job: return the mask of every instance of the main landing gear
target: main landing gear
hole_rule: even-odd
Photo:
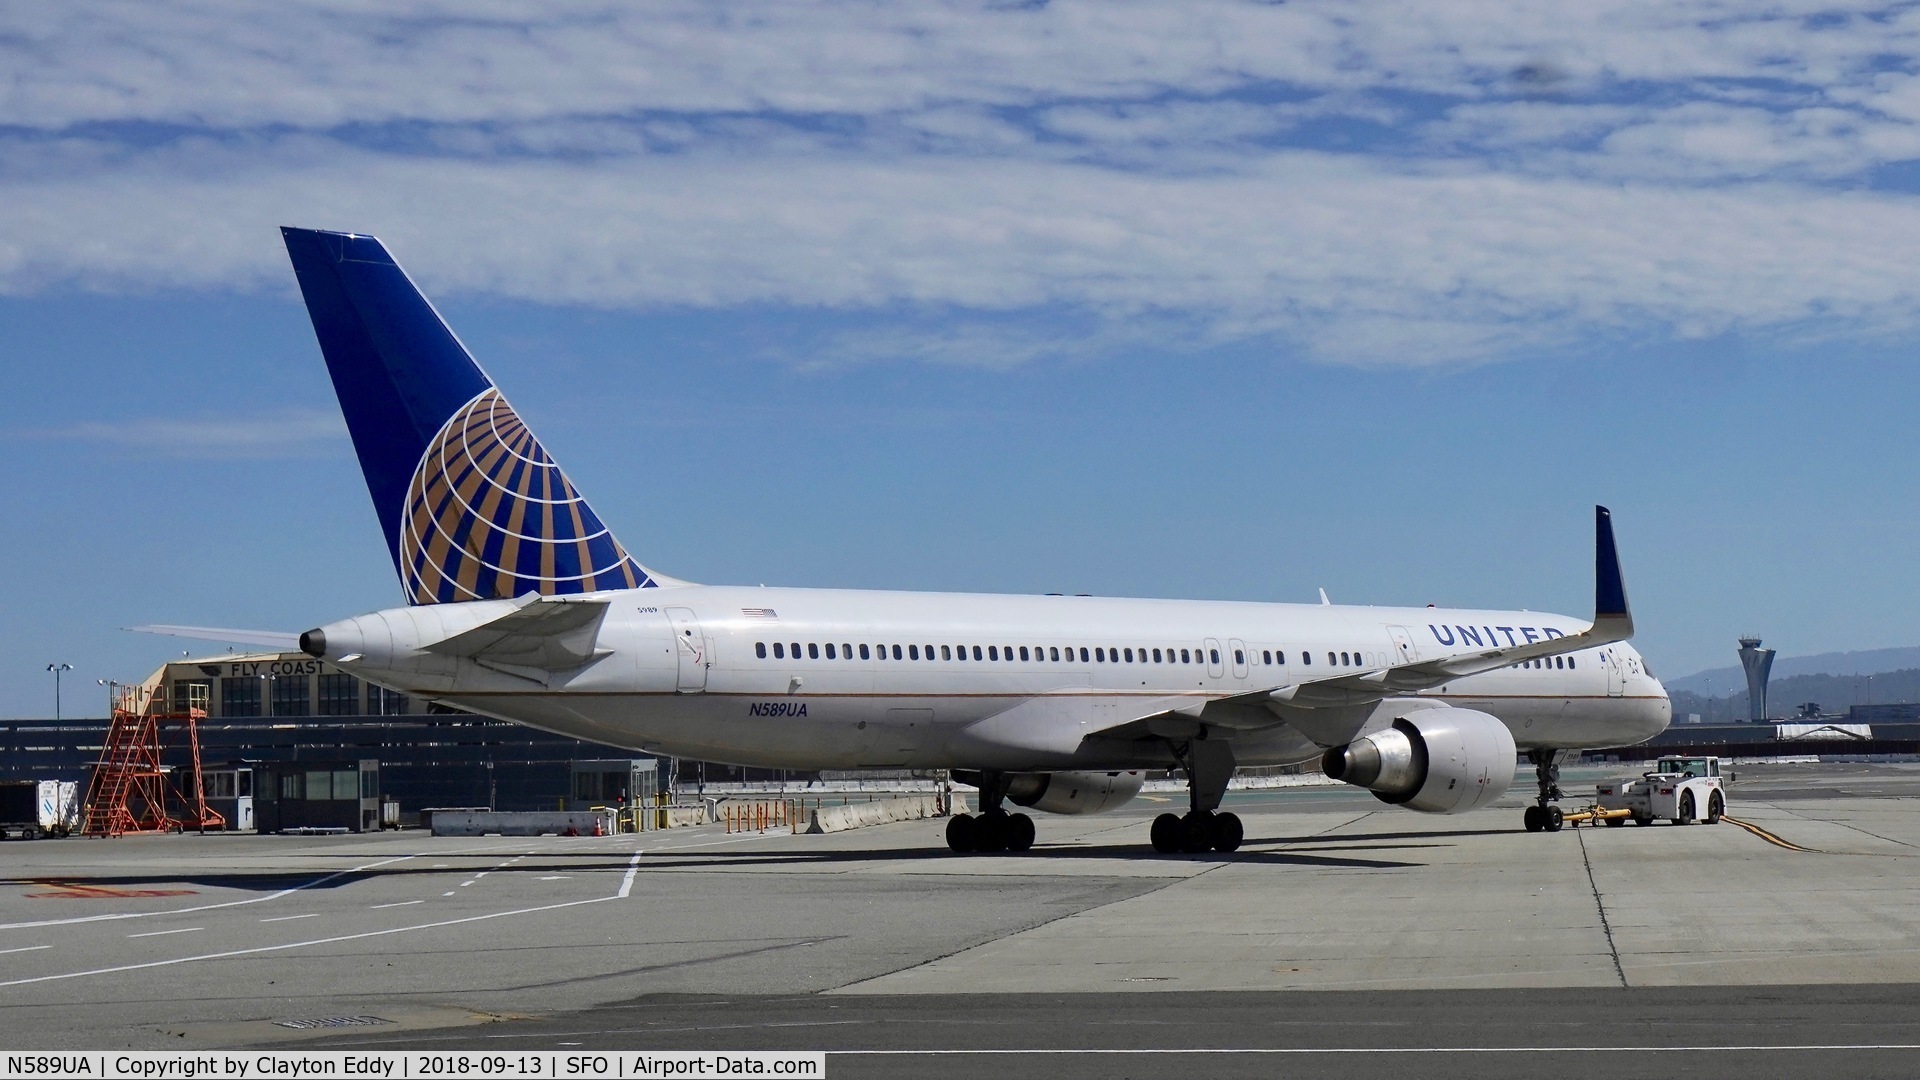
[[[1032,848],[1036,833],[1032,818],[1023,813],[1008,813],[1001,805],[1007,791],[1007,779],[1004,774],[988,772],[982,774],[979,788],[981,812],[978,816],[963,813],[950,816],[946,830],[946,839],[951,850],[957,853],[1027,852]]]
[[[1244,838],[1242,823],[1235,813],[1217,811],[1235,766],[1231,745],[1223,740],[1197,738],[1174,745],[1175,756],[1189,777],[1190,811],[1184,816],[1168,813],[1158,815],[1151,826],[1151,842],[1156,851],[1165,854],[1182,852],[1193,853],[1208,851],[1230,852],[1238,849]]]
[[[1537,803],[1526,808],[1523,815],[1524,828],[1530,832],[1557,832],[1563,828],[1564,816],[1563,810],[1552,802],[1565,796],[1559,786],[1560,764],[1568,751],[1536,749],[1526,752],[1535,769],[1538,794]]]

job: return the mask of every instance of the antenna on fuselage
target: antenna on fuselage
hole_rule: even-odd
[[[1319,590],[1320,603],[1324,606],[1331,606],[1331,602],[1325,589],[1322,586]]]

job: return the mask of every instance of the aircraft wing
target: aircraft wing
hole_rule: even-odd
[[[1595,616],[1589,628],[1579,633],[1513,646],[1482,649],[1399,665],[1339,674],[1200,701],[1185,702],[1116,724],[1096,733],[1109,737],[1143,737],[1202,723],[1238,730],[1253,730],[1279,722],[1270,709],[1259,707],[1271,705],[1312,708],[1361,705],[1442,685],[1450,681],[1536,658],[1572,653],[1630,639],[1635,630],[1625,594],[1609,509],[1596,506],[1596,585]]]

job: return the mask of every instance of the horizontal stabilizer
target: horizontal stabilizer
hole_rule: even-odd
[[[129,631],[200,640],[265,647],[281,651],[298,651],[300,635],[296,633],[261,630],[164,625],[145,625],[125,628]]]
[[[576,669],[595,658],[598,634],[609,605],[609,601],[548,598],[524,596],[515,610],[488,623],[424,647],[440,655],[465,657],[502,670],[526,669],[548,673]]]

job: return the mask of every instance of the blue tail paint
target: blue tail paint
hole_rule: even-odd
[[[371,236],[282,228],[283,236],[399,576],[411,604],[426,604],[655,586],[654,577],[629,556],[379,241]]]

